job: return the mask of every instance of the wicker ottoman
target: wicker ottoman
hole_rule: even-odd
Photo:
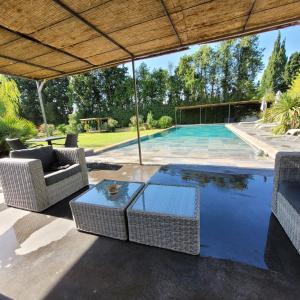
[[[76,225],[77,229],[88,232],[123,240],[128,240],[128,235],[126,223],[126,209],[131,202],[143,187],[144,183],[106,180],[104,180],[94,187],[70,202],[72,212]],[[108,191],[108,186],[114,183],[119,185],[119,189],[118,193],[114,195],[110,195]]]
[[[166,185],[148,184],[131,204],[127,210],[129,236],[129,240],[139,243],[168,249],[195,255],[200,254],[200,215],[199,190],[197,187],[185,186],[174,186]]]

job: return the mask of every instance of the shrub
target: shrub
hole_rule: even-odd
[[[158,120],[153,120],[153,128],[159,128]]]
[[[266,98],[264,99],[268,102],[274,102],[275,100],[275,93],[271,90],[267,90],[264,95],[263,98]]]
[[[137,119],[135,115],[131,117],[130,120],[129,126],[132,127],[136,127],[137,125],[137,121],[136,121]],[[139,115],[139,125],[142,125],[143,123],[143,116],[141,115]]]
[[[59,124],[56,128],[60,133],[65,134],[66,134],[67,129],[67,125],[65,124]]]
[[[272,130],[276,134],[284,134],[288,129],[295,128],[300,128],[300,95],[291,95],[288,93],[284,93],[279,102],[273,104],[271,108],[267,111],[266,116],[266,120],[269,122],[276,122],[279,124]]]
[[[160,128],[167,128],[171,126],[172,124],[172,118],[168,116],[163,116],[159,119],[158,123]]]
[[[52,124],[47,124],[48,128],[48,132],[51,137],[54,134],[55,130],[55,126]],[[45,135],[47,134],[46,129],[46,128],[45,124],[41,124],[38,129],[39,131],[39,133],[43,134],[41,135]]]
[[[150,111],[147,115],[147,119],[146,124],[147,122],[148,129],[151,129],[155,127],[155,121],[157,126],[157,122],[154,120],[152,112]]]
[[[112,132],[116,130],[115,129],[118,125],[118,121],[112,118],[108,118],[107,124],[108,130]]]
[[[9,148],[5,140],[7,138],[20,138],[22,142],[24,142],[28,139],[31,138],[37,134],[37,130],[34,124],[28,120],[16,117],[3,117],[5,118],[0,118],[0,155],[8,154]]]

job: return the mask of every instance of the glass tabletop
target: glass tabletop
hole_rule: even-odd
[[[197,190],[195,187],[181,186],[157,185],[153,184],[148,184],[143,191],[138,197],[135,201],[131,208],[133,210],[137,210],[146,212],[150,212],[180,216],[187,217],[194,217],[196,212],[196,204]]]
[[[144,184],[142,183],[121,181],[109,180],[104,180],[98,184],[93,188],[80,196],[73,201],[76,203],[80,202],[83,203],[98,205],[110,207],[115,208],[119,208],[126,207],[140,190]],[[118,193],[112,196],[108,191],[108,187],[112,184],[116,184],[119,186]]]

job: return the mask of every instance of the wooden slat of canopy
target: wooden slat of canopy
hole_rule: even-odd
[[[212,42],[300,23],[300,1],[284,0],[174,0],[25,0],[6,0],[0,2],[0,73],[9,74],[35,79],[45,79],[74,74],[97,68],[111,66],[130,61],[133,56],[137,59],[177,50],[192,44]]]

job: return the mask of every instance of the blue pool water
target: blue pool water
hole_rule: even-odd
[[[157,138],[162,137],[167,140],[178,139],[194,139],[209,138],[213,139],[220,138],[225,138],[235,140],[240,140],[233,132],[229,130],[223,125],[194,125],[192,126],[185,126],[174,128],[172,128],[165,132],[156,134],[154,137]]]
[[[237,136],[223,125],[194,125],[190,126],[181,126],[164,131],[147,137],[143,137],[141,145],[142,147],[143,156],[152,159],[152,161],[158,161],[162,159],[178,158],[179,159],[187,158],[192,159],[201,159],[205,158],[214,159],[252,159],[256,157],[256,150]],[[110,154],[116,157],[134,157],[137,153],[136,141],[132,141],[121,145],[110,150]]]

